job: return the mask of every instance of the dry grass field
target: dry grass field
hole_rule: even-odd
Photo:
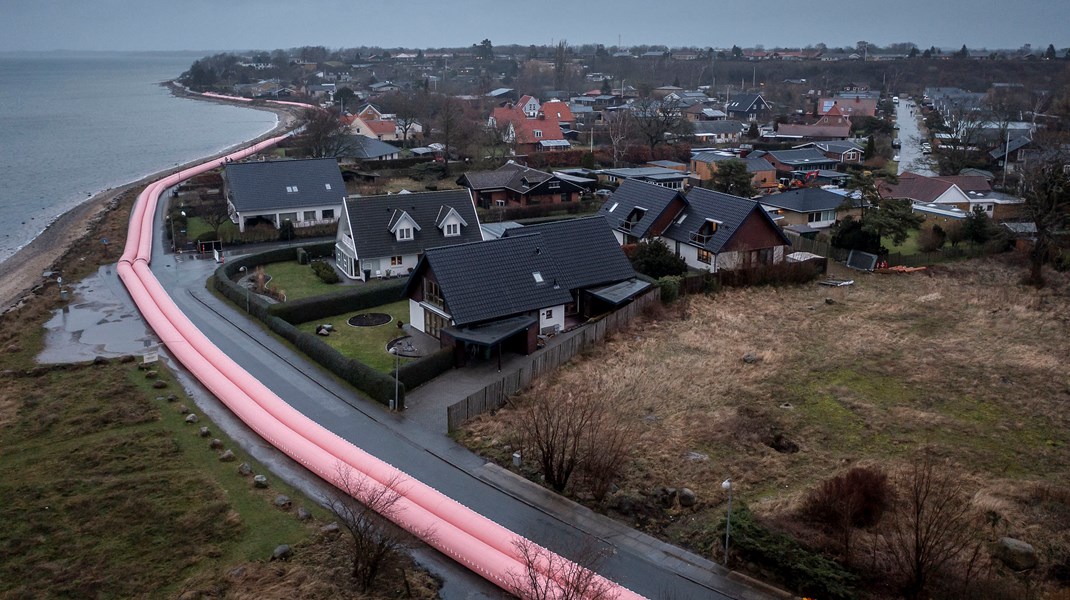
[[[857,280],[852,287],[830,288],[812,284],[797,287],[736,289],[713,295],[688,297],[560,371],[528,393],[607,394],[638,431],[625,473],[605,505],[612,515],[616,496],[652,497],[659,487],[692,488],[700,501],[694,511],[670,510],[651,520],[623,515],[634,523],[702,551],[710,547],[710,523],[724,513],[723,479],[732,477],[736,496],[768,523],[790,523],[806,493],[817,483],[854,465],[877,465],[892,472],[906,464],[926,445],[956,469],[972,494],[973,509],[996,521],[989,536],[1008,535],[1034,543],[1043,561],[1064,562],[1070,551],[1070,367],[1070,278],[1054,273],[1049,287],[1038,290],[1017,285],[1024,268],[1009,258],[961,263],[908,275],[844,274]],[[520,443],[507,408],[471,423],[462,437],[468,445],[505,464],[505,445]]]

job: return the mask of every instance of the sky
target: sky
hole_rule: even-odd
[[[543,0],[532,3],[496,0],[153,0],[0,0],[0,51],[166,51],[187,50],[202,51],[289,48],[313,44],[336,48],[367,46],[422,48],[469,46],[486,38],[497,44],[553,44],[563,39],[570,44],[651,45],[714,47],[800,47],[821,42],[833,47],[852,45],[861,40],[880,45],[902,42],[957,49],[965,44],[972,49],[1016,49],[1028,43],[1042,51],[1050,42],[1060,49],[1070,46],[1070,1],[1066,0],[857,0],[847,3],[803,3],[796,0],[658,2],[647,0]]]

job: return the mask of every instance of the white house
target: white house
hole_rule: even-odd
[[[270,223],[277,228],[287,220],[297,228],[334,223],[338,218],[346,192],[344,183],[336,158],[319,159],[237,162],[227,163],[223,172],[225,193],[231,218],[243,233],[247,226],[259,223]]]

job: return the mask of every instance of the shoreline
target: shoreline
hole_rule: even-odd
[[[123,194],[135,192],[152,182],[194,165],[223,156],[241,148],[290,130],[298,119],[293,112],[282,108],[235,103],[201,97],[184,91],[171,80],[160,84],[169,88],[176,97],[226,104],[275,113],[278,120],[272,129],[252,139],[237,143],[221,151],[152,173],[132,182],[98,192],[55,218],[35,237],[0,264],[0,313],[17,305],[47,280],[43,273],[51,270],[75,242],[89,236],[94,224],[108,211],[117,209]]]

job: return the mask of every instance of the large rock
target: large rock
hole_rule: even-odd
[[[679,493],[679,502],[682,507],[686,508],[694,506],[697,502],[697,496],[695,492],[688,488],[682,488]]]
[[[329,535],[337,535],[340,531],[340,527],[337,522],[333,522],[323,526],[320,530],[322,534]]]
[[[311,519],[312,515],[310,511],[304,506],[300,506],[297,510],[296,514],[298,521],[306,521]]]
[[[271,560],[285,560],[289,559],[292,555],[292,551],[291,547],[287,544],[283,544],[276,547],[272,554]]]
[[[1035,550],[1032,545],[1020,540],[1008,537],[1004,537],[999,539],[996,545],[994,555],[1010,569],[1016,571],[1023,571],[1032,569],[1037,566],[1037,559]]]
[[[242,476],[247,476],[252,475],[253,472],[251,466],[247,463],[244,462],[239,465],[238,470],[238,474]]]
[[[292,502],[290,498],[283,494],[278,494],[274,500],[274,505],[279,508],[287,510],[292,506]]]
[[[222,452],[219,456],[219,461],[224,462],[231,462],[237,459],[232,450],[228,449]]]
[[[186,423],[191,424],[197,423],[199,419],[196,414],[191,413],[186,416],[185,421]]]
[[[209,448],[214,450],[223,449],[224,445],[221,439],[217,438],[212,438],[209,443]]]
[[[269,484],[268,485],[268,480],[266,476],[262,475],[255,475],[253,481],[254,487],[261,488],[267,488]]]

